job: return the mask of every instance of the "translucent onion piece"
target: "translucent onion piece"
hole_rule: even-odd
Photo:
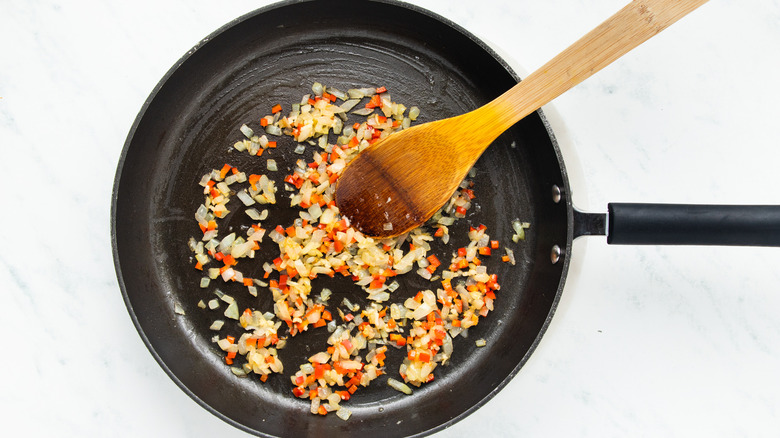
[[[413,393],[412,389],[404,383],[397,380],[393,378],[388,378],[387,382],[390,387],[396,390],[405,394],[410,395]]]
[[[243,124],[240,128],[241,132],[248,138],[251,139],[254,135],[254,131],[245,124]]]
[[[341,419],[345,421],[349,419],[352,414],[353,413],[349,410],[345,408],[341,407],[338,411],[337,409],[336,415]]]
[[[237,302],[233,301],[229,305],[227,309],[225,310],[224,315],[225,316],[232,319],[238,320],[239,318],[239,312]]]

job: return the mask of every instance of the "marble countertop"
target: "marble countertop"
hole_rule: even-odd
[[[167,70],[198,41],[228,21],[269,2],[183,0],[127,2],[32,0],[4,3],[0,17],[0,167],[5,177],[0,260],[0,326],[6,339],[0,377],[0,428],[7,436],[245,436],[198,406],[166,376],[141,341],[125,308],[112,263],[109,223],[111,192],[117,162],[129,128],[147,96]],[[472,415],[437,435],[447,437],[776,436],[780,419],[780,248],[608,246],[603,236],[576,240],[571,270],[558,310],[536,353],[501,393]],[[569,168],[575,205],[587,211],[606,211],[606,203],[615,201],[780,204],[779,189],[780,3],[714,0],[546,107]],[[621,7],[625,1],[544,0],[425,0],[416,3],[450,19],[489,42],[524,76]]]

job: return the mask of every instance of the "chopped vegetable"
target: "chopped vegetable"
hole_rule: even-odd
[[[241,132],[248,138],[251,139],[254,135],[254,131],[245,124],[240,127]]]
[[[353,413],[341,406],[356,392],[387,372],[385,365],[388,354],[404,354],[403,364],[395,371],[403,381],[388,377],[389,386],[406,394],[413,394],[409,385],[419,386],[433,380],[437,366],[447,364],[453,353],[453,338],[464,335],[493,309],[499,285],[496,274],[489,273],[482,260],[496,256],[499,242],[491,240],[484,225],[469,228],[467,246],[453,249],[449,263],[444,263],[446,253],[435,255],[430,242],[437,239],[448,246],[455,221],[468,216],[476,196],[472,181],[464,180],[448,202],[425,226],[393,239],[375,240],[350,227],[334,205],[334,185],[349,162],[363,149],[397,131],[408,128],[420,115],[420,108],[394,103],[386,86],[355,88],[343,92],[318,82],[285,116],[279,103],[258,120],[266,135],[260,135],[245,124],[240,127],[242,136],[232,147],[255,158],[278,145],[266,136],[290,136],[296,143],[291,149],[297,158],[281,178],[271,176],[281,168],[275,158],[265,159],[269,175],[246,174],[231,163],[203,174],[199,183],[204,197],[194,216],[202,235],[186,242],[194,255],[194,267],[200,271],[200,288],[209,289],[217,282],[225,283],[225,291],[245,287],[249,295],[228,295],[215,287],[213,299],[198,302],[200,308],[219,309],[221,300],[227,304],[223,316],[238,321],[244,333],[213,337],[231,371],[238,377],[257,374],[262,382],[284,369],[277,352],[301,332],[325,328],[329,339],[290,376],[294,396],[310,400],[310,411],[317,416],[333,412],[346,421]],[[348,277],[365,292],[365,300],[343,297],[337,302],[328,288],[314,295],[311,286],[321,277]],[[277,203],[277,188],[280,183],[298,215],[287,223],[263,226],[270,212],[257,206]],[[393,278],[414,271],[432,284],[405,301],[392,302],[400,283]],[[243,208],[250,225],[221,224],[236,208]],[[264,294],[273,301],[273,307],[261,310],[238,307],[265,301]],[[211,330],[227,333],[232,325],[219,318],[210,325]],[[523,234],[530,224],[513,222],[514,237]],[[258,260],[262,244],[264,255],[273,250],[273,260]],[[505,246],[505,254],[514,264],[514,254]],[[356,116],[365,116],[360,122],[347,121]]]
[[[227,309],[225,310],[224,315],[229,318],[238,320],[237,319],[239,318],[238,312],[238,308],[237,303],[234,301],[229,304],[229,305]]]
[[[388,378],[387,382],[389,386],[398,391],[408,395],[412,395],[413,391],[412,390],[408,385],[404,384],[404,383],[392,378]]]
[[[512,222],[512,226],[515,233],[512,237],[513,242],[517,243],[521,240],[525,240],[525,230],[530,227],[530,223],[526,222],[522,222],[518,219],[516,219]]]

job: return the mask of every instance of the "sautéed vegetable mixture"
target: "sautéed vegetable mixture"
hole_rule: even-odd
[[[500,257],[503,262],[515,263],[513,252],[490,238],[484,225],[468,229],[468,246],[452,248],[450,254],[434,254],[430,243],[437,239],[447,246],[452,225],[466,215],[474,199],[473,183],[465,179],[447,204],[426,225],[396,238],[376,240],[357,231],[340,215],[333,199],[334,184],[346,166],[360,151],[396,131],[409,127],[419,114],[419,109],[394,102],[386,88],[355,88],[344,92],[315,82],[310,93],[292,106],[286,116],[278,103],[259,121],[262,133],[243,125],[240,129],[242,138],[233,145],[234,150],[258,158],[257,167],[268,172],[249,174],[228,163],[203,175],[200,182],[204,198],[194,215],[202,233],[189,239],[195,269],[202,272],[200,285],[212,297],[200,301],[197,306],[218,316],[210,327],[227,366],[238,377],[256,376],[264,382],[276,373],[291,381],[291,395],[310,400],[312,414],[326,415],[332,412],[346,421],[352,413],[344,405],[357,390],[368,386],[381,375],[388,374],[387,385],[410,396],[413,388],[432,381],[436,367],[447,364],[453,353],[453,338],[464,335],[493,309],[500,283],[482,262],[489,257]],[[304,364],[283,364],[277,352],[308,330],[327,330],[327,344],[310,346],[315,353]],[[365,292],[368,304],[362,307],[345,298],[339,303],[330,302],[333,292],[326,288],[313,294],[313,285],[322,277],[344,276]],[[296,145],[293,152],[301,157],[281,180],[272,175],[280,170],[276,160],[262,157],[283,136],[292,136]],[[239,308],[236,298],[220,291],[218,284],[235,282],[244,286],[251,297],[272,296],[273,309]],[[417,275],[430,282],[430,287],[405,300],[393,298],[401,275]],[[268,205],[288,203],[299,212],[294,222],[266,229],[270,214]],[[244,213],[253,224],[239,233],[219,226],[227,215]],[[255,256],[262,245],[278,249],[278,257],[267,261]],[[394,353],[405,357],[399,369],[386,369],[385,360]],[[260,278],[250,278],[242,273],[240,266],[262,266]],[[514,223],[516,241],[523,238],[527,223]],[[347,113],[364,118],[362,122],[347,124]],[[222,334],[233,326],[241,333],[233,335]]]

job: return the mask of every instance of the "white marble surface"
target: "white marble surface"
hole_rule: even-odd
[[[0,368],[0,429],[5,436],[245,436],[202,409],[168,379],[141,342],[124,307],[114,273],[109,236],[110,195],[117,161],[126,135],[143,101],[168,68],[199,40],[229,20],[269,2],[187,0],[119,2],[113,1],[3,1],[0,16],[0,164],[4,180],[0,262],[0,327],[6,340]],[[556,316],[536,353],[509,386],[482,409],[437,436],[607,437],[612,436],[777,436],[780,423],[780,249],[608,247],[602,237],[575,242],[574,264]],[[756,203],[780,204],[778,161],[780,107],[780,1],[713,1],[547,107],[571,171],[576,205],[590,211],[604,211],[609,201]],[[623,0],[496,0],[466,1],[426,0],[418,3],[451,19],[495,45],[524,72],[531,71],[622,6]]]

